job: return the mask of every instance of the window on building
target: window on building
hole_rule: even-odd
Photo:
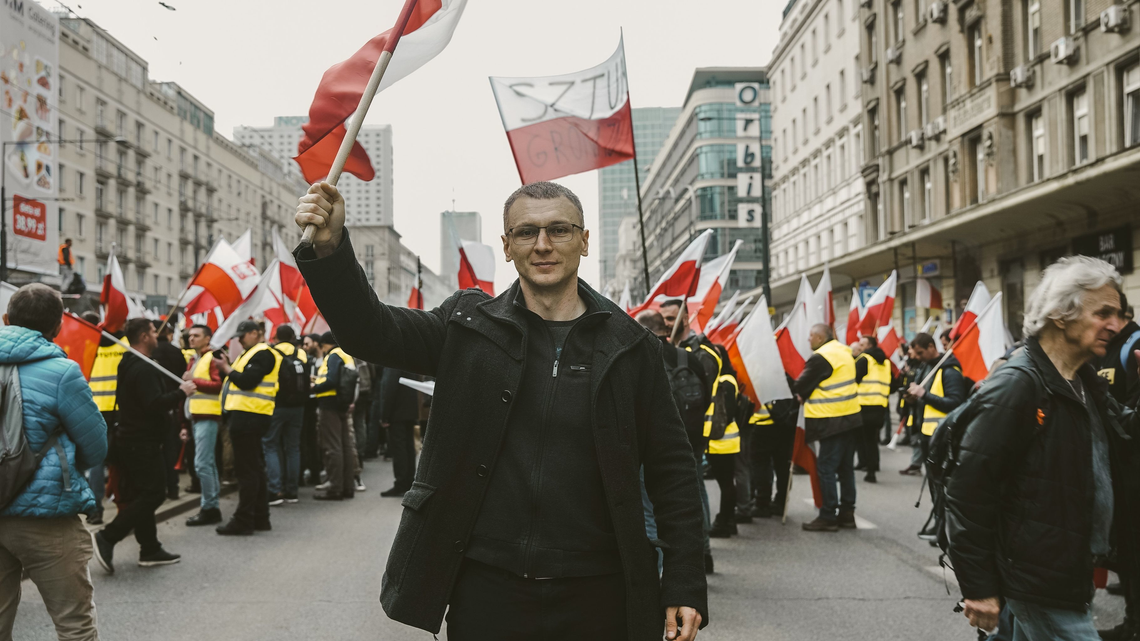
[[[1030,116],[1029,120],[1031,135],[1031,181],[1036,182],[1042,180],[1045,176],[1045,129],[1042,114],[1038,111]]]
[[[970,159],[969,157],[969,178],[974,187],[971,191],[971,205],[984,201],[986,193],[985,150],[981,135],[969,139]]]
[[[801,114],[803,126],[803,141],[805,144],[808,142],[809,134],[808,121],[807,110],[806,106],[801,109]]]
[[[969,76],[971,80],[971,88],[975,87],[981,84],[984,78],[983,65],[983,38],[981,24],[979,23],[969,29],[968,40],[970,44],[969,51]]]
[[[166,249],[167,263],[172,265],[173,261],[173,246],[172,242],[166,242]]]
[[[829,123],[833,117],[832,94],[831,85],[829,83],[825,85],[825,98],[826,118]]]
[[[83,238],[84,232],[84,218],[85,218],[83,214],[77,213],[75,217],[76,219],[76,235]]]
[[[944,198],[944,206],[943,213],[947,215],[952,211],[950,172],[950,162],[949,155],[944,155],[942,161],[942,176],[944,188],[943,192]]]
[[[1127,67],[1123,73],[1124,117],[1125,146],[1130,147],[1140,144],[1140,63]]]
[[[837,24],[840,31],[844,29],[843,25],[844,15],[844,2],[847,0],[837,0],[836,5]]]
[[[800,69],[800,75],[801,79],[806,78],[807,62],[806,43],[802,42],[800,44],[800,58],[801,62]]]
[[[942,101],[945,112],[945,108],[952,96],[953,88],[952,66],[949,50],[939,56],[939,60],[942,73],[941,72],[942,87],[941,85]]]
[[[868,120],[871,130],[871,155],[876,157],[879,153],[881,143],[880,136],[880,127],[878,111],[877,107],[872,107],[868,113]]]
[[[894,21],[894,43],[897,45],[902,43],[905,39],[905,12],[902,0],[896,0],[892,6],[892,10]]]
[[[841,69],[840,68],[838,78],[838,96],[841,109],[846,105],[846,93],[845,70]]]
[[[895,91],[896,113],[898,121],[898,140],[901,141],[907,137],[908,129],[908,121],[907,104],[905,86],[899,88]]]
[[[899,180],[899,190],[901,211],[904,224],[908,227],[914,225],[913,215],[911,205],[911,197],[908,180],[904,178]]]
[[[930,122],[929,85],[927,75],[924,71],[917,76],[917,84],[919,88],[919,126]]]
[[[838,180],[843,182],[847,177],[847,165],[846,142],[845,138],[840,138],[838,145]]]
[[[77,147],[79,151],[84,151],[85,141],[85,137],[83,129],[77,127]]]
[[[1068,7],[1067,18],[1070,34],[1075,34],[1084,26],[1085,16],[1084,0],[1067,0]]]
[[[77,83],[76,90],[76,104],[78,111],[83,112],[85,108],[85,88]]]
[[[65,191],[66,189],[65,181],[66,169],[64,165],[60,164],[58,168],[58,187],[61,192]]]
[[[1074,164],[1078,165],[1087,162],[1089,158],[1090,128],[1087,91],[1083,89],[1075,93],[1071,97],[1073,121],[1073,150]]]
[[[829,14],[825,13],[823,17],[823,40],[825,51],[830,45],[830,18]]]
[[[812,61],[813,65],[818,63],[818,40],[817,31],[813,28],[811,34],[812,56]]]
[[[923,217],[920,222],[925,223],[931,221],[933,217],[933,185],[929,168],[920,171],[920,181],[922,188],[922,213]]]
[[[1023,0],[1023,6],[1025,11],[1026,21],[1026,31],[1025,35],[1026,51],[1026,58],[1027,62],[1033,59],[1040,54],[1041,40],[1041,21],[1040,0]]]
[[[914,7],[915,13],[914,13],[916,24],[920,23],[925,21],[925,4],[924,0],[914,0]]]
[[[819,100],[818,96],[814,96],[812,100],[814,132],[818,133],[820,129],[820,117]]]
[[[780,96],[781,98],[781,102],[786,101],[787,95],[787,89],[785,69],[781,68],[780,73],[780,78],[779,83],[781,90]]]
[[[824,189],[829,190],[834,187],[833,158],[830,148],[825,154],[824,159]]]
[[[869,63],[874,63],[877,61],[878,45],[874,18],[867,23],[866,27],[868,50],[868,57]]]

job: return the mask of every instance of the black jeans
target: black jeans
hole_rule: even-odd
[[[777,425],[757,426],[752,440],[752,488],[758,508],[771,507],[782,512],[786,499],[792,452],[795,437],[795,424]],[[773,500],[773,474],[775,478],[775,497]]]
[[[128,442],[117,439],[114,462],[119,474],[119,495],[128,502],[121,504],[116,517],[103,531],[105,539],[113,544],[123,540],[133,530],[143,555],[161,549],[157,536],[155,512],[165,500],[166,488],[166,472],[162,445],[158,443]]]
[[[446,635],[448,641],[622,641],[627,638],[624,576],[620,573],[602,576],[544,579],[525,579],[491,566],[464,559],[449,600]]]
[[[323,468],[323,461],[318,439],[317,416],[317,405],[315,400],[310,399],[305,406],[302,426],[300,447],[301,467],[301,476],[303,481],[303,474],[306,469],[310,472],[310,481],[313,486],[320,483],[320,473]]]
[[[749,424],[739,425],[741,451],[735,455],[735,475],[736,511],[742,515],[749,515],[755,504],[752,491],[751,475],[752,471],[752,443],[755,437],[756,426]]]
[[[231,436],[234,452],[234,465],[239,491],[239,502],[233,516],[233,520],[246,527],[252,527],[256,524],[268,523],[269,519],[267,480],[262,442],[264,430],[244,426],[238,429],[231,429]]]
[[[163,445],[164,451],[166,482],[166,488],[168,492],[176,494],[179,490],[179,473],[176,469],[183,444],[180,437],[180,423],[173,417],[169,417],[165,440]],[[181,406],[177,411],[181,412]]]
[[[735,511],[736,498],[735,487],[735,467],[737,454],[709,454],[708,459],[715,479],[720,491],[720,504],[717,519],[724,519],[726,523],[733,522]]]
[[[867,472],[878,472],[880,468],[879,436],[884,422],[884,416],[888,408],[884,406],[861,406],[862,427],[859,432],[858,455],[860,465],[866,468]]]
[[[414,442],[414,423],[407,421],[397,421],[390,424],[388,429],[389,455],[392,459],[394,478],[394,488],[405,490],[410,489],[415,476],[416,466],[416,456]]]

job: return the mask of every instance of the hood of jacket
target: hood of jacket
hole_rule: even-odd
[[[951,354],[942,362],[941,369],[948,369],[953,367],[957,367],[960,371],[961,365],[957,358],[952,354]],[[932,368],[939,362],[935,360],[935,362],[929,366]]]
[[[866,354],[872,358],[878,363],[881,364],[886,361],[887,357],[883,350],[880,347],[876,346],[871,348],[864,351],[863,353]]]
[[[21,364],[53,358],[63,358],[67,356],[62,348],[49,341],[38,331],[22,327],[9,325],[0,328],[0,364]]]

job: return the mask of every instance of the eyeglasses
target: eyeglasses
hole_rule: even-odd
[[[542,230],[546,230],[547,238],[553,243],[566,243],[573,237],[575,228],[585,231],[583,227],[570,223],[555,223],[547,226],[524,226],[513,228],[507,231],[507,235],[520,245],[530,245],[536,243]]]

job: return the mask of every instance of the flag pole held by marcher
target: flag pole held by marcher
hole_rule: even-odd
[[[325,182],[335,187],[351,152],[362,124],[386,71],[394,51],[409,21],[417,0],[407,0],[400,14],[392,34],[381,53],[356,110],[349,121],[345,135]],[[300,242],[301,246],[311,246],[316,227],[311,224],[306,226]]]
[[[148,357],[129,345],[129,343],[123,342],[118,338],[108,332],[101,330],[102,335],[106,338],[121,344],[134,354],[157,369],[162,373],[173,380],[179,385],[184,382],[181,378],[175,375],[152,359]]]

